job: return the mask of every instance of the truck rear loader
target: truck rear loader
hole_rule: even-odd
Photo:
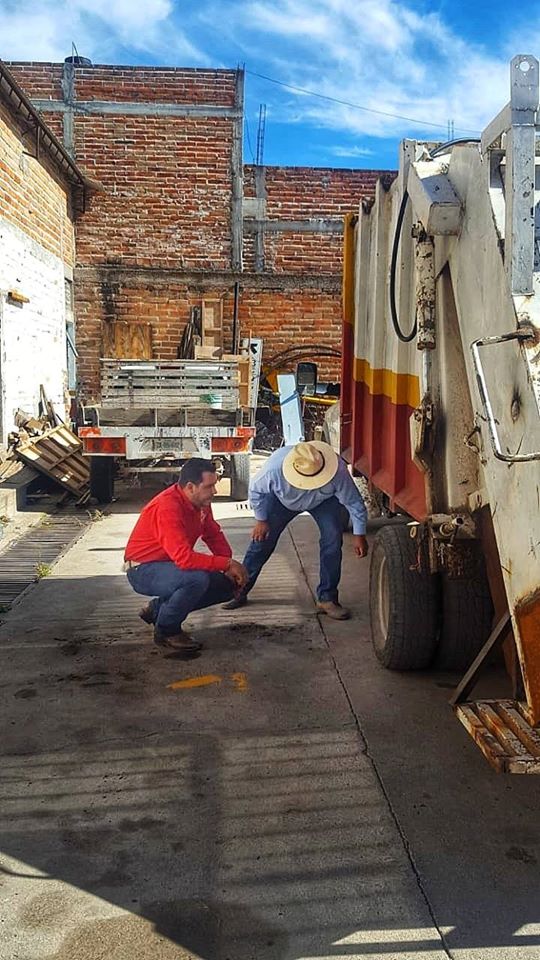
[[[454,711],[495,769],[510,772],[540,773],[540,257],[539,63],[533,56],[519,55],[511,61],[510,101],[478,139],[437,145],[409,140],[402,143],[398,176],[378,182],[374,202],[365,202],[345,223],[343,364],[341,406],[341,449],[355,471],[366,476],[385,509],[406,520],[382,526],[373,545],[370,572],[371,635],[378,659],[391,670],[421,669],[433,663],[448,670],[467,670],[452,699]],[[483,663],[500,641],[513,688],[505,699],[470,699]]]

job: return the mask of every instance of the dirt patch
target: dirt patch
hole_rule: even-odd
[[[30,699],[35,698],[38,694],[37,690],[33,688],[22,688],[14,693],[14,697],[17,699]]]
[[[536,865],[538,861],[536,856],[524,848],[516,846],[512,846],[505,851],[505,855],[509,859],[527,864],[532,864]]]

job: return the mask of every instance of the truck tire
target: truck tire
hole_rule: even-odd
[[[493,604],[483,563],[480,563],[474,577],[463,579],[452,578],[445,574],[442,578],[441,598],[442,614],[438,652],[436,666],[441,669],[460,671],[466,671],[490,635],[493,619]]]
[[[407,525],[393,525],[382,528],[376,536],[371,556],[369,595],[372,642],[376,656],[386,668],[394,670],[416,670],[426,668],[432,661],[437,647],[439,602],[437,577],[416,569],[418,541],[411,539]]]
[[[237,454],[231,456],[230,474],[231,494],[232,501],[244,501],[248,499],[248,495],[250,471],[250,458],[249,454]]]
[[[100,503],[109,503],[113,500],[114,494],[114,458],[106,456],[92,456],[90,460],[90,495]]]

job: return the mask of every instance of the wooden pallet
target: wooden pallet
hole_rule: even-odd
[[[78,437],[66,425],[61,425],[39,436],[32,438],[18,446],[16,452],[17,457],[40,472],[52,478],[65,488],[73,493],[80,495],[87,490],[89,483],[89,461],[81,455],[82,445]]]
[[[223,302],[221,298],[203,298],[201,306],[201,314],[202,344],[203,348],[210,348],[218,350],[220,354],[223,350]]]

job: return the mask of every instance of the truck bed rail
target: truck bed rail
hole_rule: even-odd
[[[199,407],[215,409],[234,410],[240,406],[240,373],[238,361],[179,360],[175,361],[134,361],[103,359],[101,363],[101,408],[162,408]]]

